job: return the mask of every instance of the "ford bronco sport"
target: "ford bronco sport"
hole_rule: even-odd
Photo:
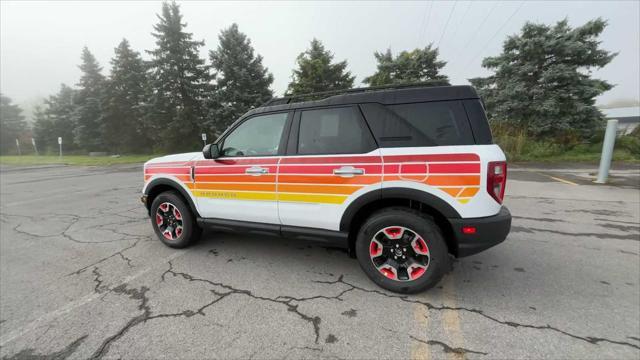
[[[422,291],[435,285],[450,268],[450,256],[461,257],[477,253],[503,241],[510,230],[511,215],[503,204],[507,171],[504,153],[493,142],[482,102],[474,89],[468,86],[424,87],[349,90],[320,100],[296,102],[292,97],[276,99],[243,115],[212,144],[205,146],[203,152],[173,155],[152,159],[144,165],[143,201],[148,209],[155,232],[164,244],[178,249],[187,246],[199,237],[203,227],[261,234],[269,233],[301,240],[314,240],[345,247],[356,257],[367,276],[381,287],[395,292],[410,293]]]

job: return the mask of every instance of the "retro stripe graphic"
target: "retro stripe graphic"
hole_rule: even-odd
[[[170,175],[180,180],[197,197],[220,199],[299,202],[334,204],[341,204],[352,194],[366,186],[391,181],[407,181],[419,183],[439,189],[462,204],[469,202],[480,191],[480,160],[478,154],[459,154],[396,155],[380,157],[374,156],[285,157],[238,159],[229,159],[215,161],[205,160],[195,161],[188,165],[172,163],[153,164],[145,167],[145,182],[155,175]],[[362,175],[350,177],[339,177],[332,172],[344,166],[350,166],[365,171]],[[266,169],[267,173],[259,176],[245,173],[246,170],[256,166]],[[195,167],[194,179],[191,176],[191,164]]]

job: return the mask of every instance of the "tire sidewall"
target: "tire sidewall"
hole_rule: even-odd
[[[158,195],[154,200],[151,206],[151,221],[154,231],[160,240],[167,246],[175,248],[182,248],[188,246],[192,241],[196,228],[195,219],[189,207],[180,196],[173,192],[165,192]],[[155,217],[158,207],[165,202],[172,204],[179,210],[182,216],[182,220],[183,232],[177,239],[171,240],[166,239],[160,231],[156,222]]]
[[[439,282],[447,269],[449,260],[447,247],[439,228],[431,219],[409,211],[395,210],[388,210],[372,215],[360,229],[356,242],[356,255],[361,266],[368,277],[378,285],[387,290],[400,293],[416,293],[432,287]],[[415,232],[424,239],[429,249],[430,261],[426,271],[421,277],[412,281],[400,281],[389,279],[377,270],[372,262],[369,252],[370,241],[377,232],[389,226],[402,226]]]

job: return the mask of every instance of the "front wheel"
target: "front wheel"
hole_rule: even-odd
[[[449,266],[449,257],[447,247],[443,236],[439,228],[429,216],[408,208],[393,207],[379,211],[370,216],[360,229],[356,242],[356,255],[362,268],[369,278],[381,287],[390,291],[401,293],[415,293],[426,290],[436,285],[444,275]]]
[[[152,203],[150,211],[151,217],[151,222],[155,232],[159,239],[166,245],[173,248],[182,248],[186,247],[199,238],[201,234],[201,230],[197,225],[195,217],[186,203],[181,196],[171,190],[160,194],[156,197]]]

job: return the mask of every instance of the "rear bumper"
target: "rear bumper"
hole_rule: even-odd
[[[452,227],[457,246],[456,257],[464,257],[476,254],[500,243],[505,240],[510,230],[512,217],[508,209],[504,205],[498,214],[489,217],[461,219],[449,219]],[[477,231],[473,234],[464,234],[462,228],[467,226],[475,227]]]

